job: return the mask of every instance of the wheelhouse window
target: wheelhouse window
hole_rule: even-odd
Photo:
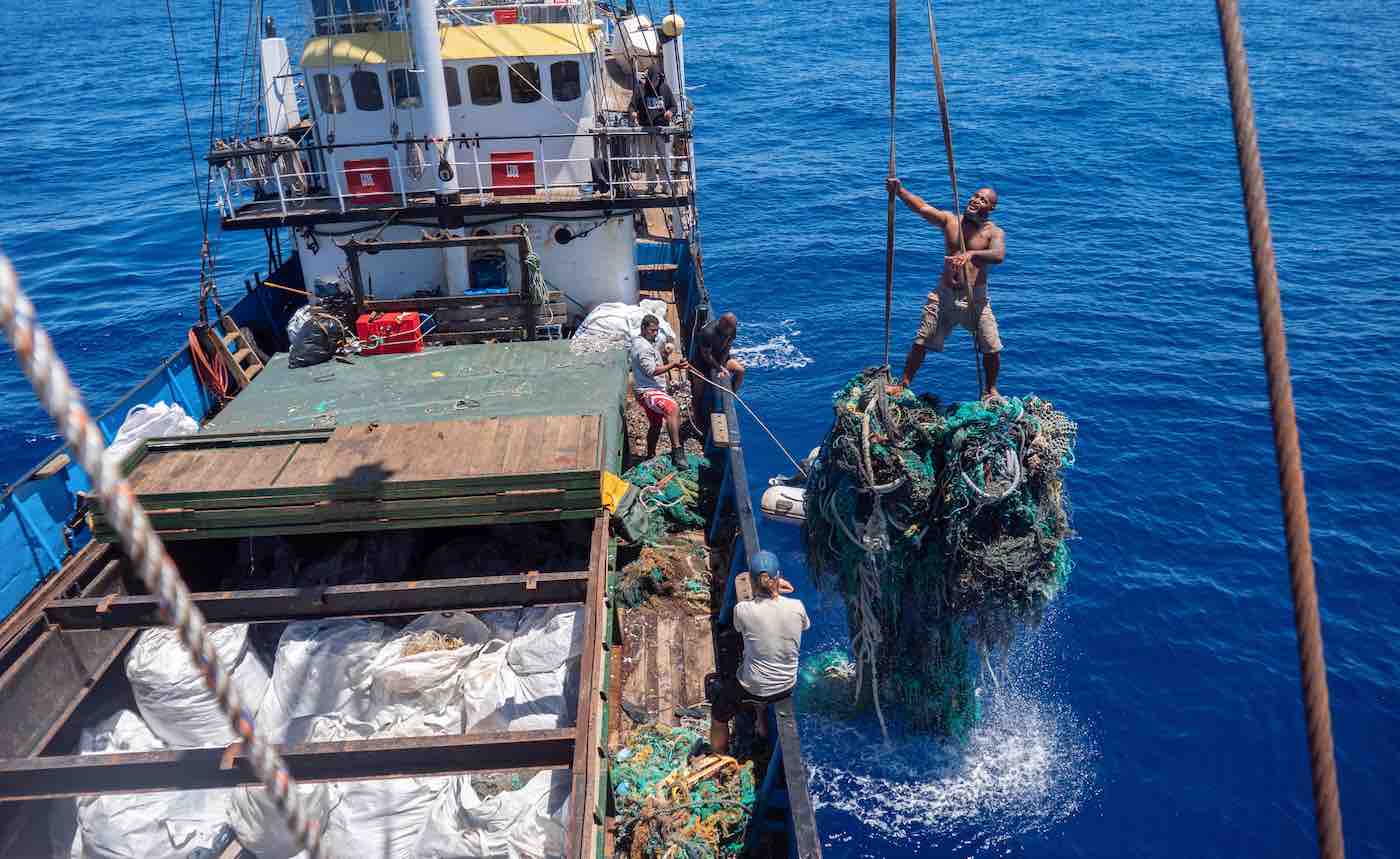
[[[557,102],[566,102],[578,99],[581,94],[580,69],[578,61],[561,61],[550,64],[551,89],[553,100]]]
[[[391,96],[397,108],[406,109],[421,107],[422,101],[417,76],[407,69],[394,69],[389,71],[389,80]]]
[[[351,74],[351,79],[352,92],[356,108],[362,111],[378,111],[383,109],[384,105],[383,95],[379,78],[375,72],[364,70],[357,70]]]
[[[462,101],[461,91],[458,74],[456,69],[448,66],[444,66],[444,80],[448,104],[451,107],[459,106]]]
[[[323,112],[329,114],[338,114],[346,111],[346,104],[340,80],[337,75],[318,74],[313,77],[318,102]]]
[[[468,70],[468,80],[470,96],[472,104],[482,106],[498,104],[503,100],[498,68],[492,64],[480,64],[471,66]]]
[[[517,103],[531,103],[537,101],[541,98],[541,79],[538,66],[530,62],[518,62],[509,66],[511,101]]]

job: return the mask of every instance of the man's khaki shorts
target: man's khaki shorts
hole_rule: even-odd
[[[960,325],[975,334],[980,350],[985,354],[996,353],[1002,350],[997,323],[989,303],[984,299],[976,303],[980,309],[974,326],[974,312],[969,305],[967,290],[954,291],[941,284],[935,291],[928,294],[921,321],[914,340],[914,344],[936,352],[943,352],[945,340],[955,326]]]

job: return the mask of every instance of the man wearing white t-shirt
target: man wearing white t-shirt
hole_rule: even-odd
[[[811,626],[802,601],[785,595],[793,590],[791,584],[782,579],[776,556],[762,549],[751,559],[750,570],[755,598],[738,602],[733,611],[733,627],[744,636],[743,662],[736,677],[728,679],[712,704],[711,745],[716,754],[727,754],[730,722],[740,706],[751,704],[768,704],[790,697],[796,682],[802,633]],[[761,714],[757,721],[759,736],[766,736],[766,720]]]

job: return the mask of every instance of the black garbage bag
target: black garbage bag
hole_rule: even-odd
[[[312,366],[328,361],[335,355],[339,345],[347,339],[345,325],[339,317],[328,313],[312,312],[299,327],[291,333],[288,366],[292,368]]]

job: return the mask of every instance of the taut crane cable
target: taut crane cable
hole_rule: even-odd
[[[950,121],[941,63],[941,57],[932,0],[926,0],[926,6],[936,87],[939,105],[940,119],[951,185],[953,206],[952,213],[957,220],[959,251],[965,254],[967,249],[962,227],[962,217]],[[982,356],[979,339],[980,326],[975,315],[972,340],[975,356],[979,398],[984,391]],[[974,314],[978,311],[974,304],[973,284],[967,284],[969,311]]]
[[[884,363],[887,377],[892,381],[890,361],[891,318],[894,263],[896,193],[891,187],[888,191],[887,214],[886,270],[884,313]],[[889,0],[889,43],[888,47],[889,87],[889,129],[888,178],[896,179],[896,80],[897,58],[897,0]]]
[[[1285,331],[1270,227],[1267,197],[1255,123],[1245,47],[1237,0],[1215,0],[1228,83],[1243,200],[1248,227],[1256,300],[1269,392],[1278,477],[1280,484],[1310,761],[1319,853],[1327,859],[1343,859],[1345,850],[1331,724],[1329,700],[1301,456],[1286,345]]]

